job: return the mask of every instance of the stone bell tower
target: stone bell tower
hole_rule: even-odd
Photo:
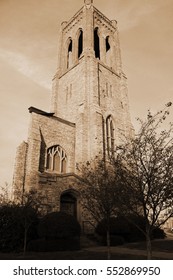
[[[100,153],[111,154],[114,148],[113,146],[119,143],[123,134],[127,136],[131,134],[132,128],[130,118],[127,93],[126,78],[122,70],[122,67],[117,23],[115,20],[111,21],[93,6],[93,0],[85,0],[84,5],[70,20],[62,23],[61,28],[61,32],[57,71],[53,80],[53,88],[51,110],[55,115],[72,122],[76,124],[76,144],[75,157],[77,162],[82,162],[93,158]]]
[[[85,163],[98,156],[106,159],[112,156],[116,145],[121,143],[124,136],[131,137],[133,130],[130,119],[126,78],[122,68],[117,21],[111,21],[93,6],[93,0],[84,0],[84,6],[68,21],[62,23],[59,40],[60,44],[59,49],[57,70],[53,80],[53,87],[50,112],[46,112],[30,106],[29,110],[31,117],[27,142],[23,142],[19,147],[17,151],[16,161],[14,175],[13,186],[22,192],[35,188],[42,194],[44,198],[40,207],[48,212],[61,210],[75,215],[81,223],[87,218],[82,214],[80,196],[77,181],[81,180],[78,168],[78,163]]]

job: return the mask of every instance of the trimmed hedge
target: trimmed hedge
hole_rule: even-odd
[[[70,215],[63,212],[53,212],[48,214],[41,219],[40,220],[38,227],[38,233],[41,238],[52,239],[65,238],[77,236],[80,236],[81,230],[80,224],[78,222],[74,217]]]
[[[145,221],[143,217],[138,217],[132,216],[128,219],[134,222],[129,222],[129,221],[123,217],[119,216],[117,217],[112,217],[110,220],[110,235],[113,236],[118,236],[123,238],[125,242],[132,242],[141,241],[145,240],[145,235],[132,223],[134,223],[138,225],[139,227],[145,231]],[[103,220],[97,225],[96,229],[96,233],[100,236],[104,237],[104,241],[105,240],[106,234],[106,224],[105,220]],[[151,238],[154,239],[156,238],[161,239],[165,237],[165,234],[163,230],[157,227],[156,226],[153,230]]]
[[[152,234],[152,238],[155,239],[163,239],[167,236],[166,235],[163,229],[159,228],[160,227],[155,227],[153,230]]]
[[[118,236],[122,238],[122,239],[126,241],[128,237],[130,230],[130,228],[128,224],[124,222],[124,219],[119,218],[121,217],[114,218],[116,217],[111,217],[110,220],[110,236]],[[106,233],[107,235],[106,228],[106,222],[107,221],[103,220],[101,222],[97,224],[96,229],[96,234],[98,234],[100,236],[104,237],[105,240],[106,236]]]
[[[38,231],[39,239],[35,240],[32,240],[28,245],[27,250],[30,251],[46,251],[44,252],[53,251],[77,250],[81,249],[80,248],[80,237],[81,229],[80,225],[76,219],[72,216],[63,212],[52,212],[41,218],[38,227]]]

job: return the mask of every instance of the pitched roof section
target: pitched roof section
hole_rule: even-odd
[[[46,112],[37,108],[31,106],[31,107],[28,108],[29,112],[30,113],[34,112],[34,113],[46,116],[52,116],[55,114],[53,113]]]
[[[61,122],[62,123],[66,124],[70,126],[75,127],[75,123],[73,123],[64,119],[60,118],[56,116],[54,116],[54,113],[46,112],[37,108],[31,106],[31,107],[28,108],[29,112],[30,113],[34,113],[45,116],[54,118],[55,119]]]

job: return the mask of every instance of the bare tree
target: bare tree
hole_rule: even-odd
[[[30,228],[35,221],[37,216],[38,216],[38,209],[40,205],[40,198],[36,190],[33,189],[23,195],[23,203],[20,205],[21,209],[21,219],[24,230],[24,240],[23,253],[25,256],[26,251],[27,243],[28,232]]]
[[[98,223],[104,219],[106,223],[106,227],[107,237],[106,236],[107,243],[107,247],[108,259],[110,259],[110,218],[116,215],[116,203],[117,195],[118,188],[116,187],[114,170],[109,162],[107,163],[103,160],[95,160],[95,161],[88,163],[82,167],[82,177],[86,187],[81,187],[81,193],[83,200],[82,204],[83,208],[89,212],[93,219]]]
[[[170,101],[163,110],[158,112],[152,116],[149,110],[146,121],[139,120],[141,126],[138,134],[131,140],[127,143],[117,148],[114,164],[120,190],[119,203],[121,211],[125,215],[131,213],[138,216],[143,216],[145,220],[146,226],[145,230],[139,228],[145,234],[146,238],[147,253],[148,259],[152,259],[151,236],[154,227],[164,224],[169,218],[173,216],[173,140],[172,135],[173,129],[173,125],[170,123],[168,129],[161,130],[162,125],[169,113],[169,108],[172,104]]]
[[[10,202],[11,198],[10,187],[8,183],[6,181],[4,185],[5,186],[0,186],[0,205],[8,204]]]

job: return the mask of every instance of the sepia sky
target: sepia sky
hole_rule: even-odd
[[[83,6],[84,0],[0,0],[0,115],[0,185],[4,185],[5,180],[11,184],[13,172],[13,167],[15,159],[16,148],[23,140],[27,141],[27,135],[29,120],[28,107],[33,106],[37,107],[43,110],[49,111],[51,92],[51,82],[56,70],[57,60],[58,30],[61,22],[69,19]],[[110,19],[115,19],[118,21],[123,67],[125,73],[128,79],[128,85],[130,106],[132,121],[136,128],[136,123],[135,118],[144,116],[149,108],[154,112],[161,108],[169,101],[173,101],[173,0],[94,0],[94,5],[104,14]]]

